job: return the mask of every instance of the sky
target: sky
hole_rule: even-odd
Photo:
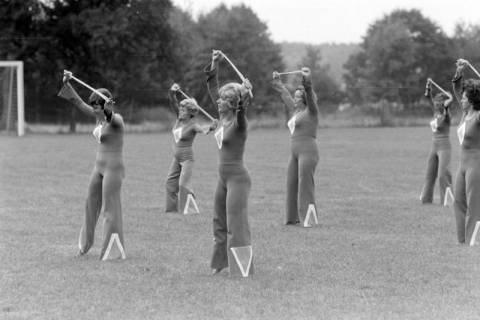
[[[365,35],[369,25],[395,9],[419,9],[422,14],[440,26],[449,36],[453,35],[455,24],[461,22],[475,24],[480,24],[480,0],[343,0],[208,0],[171,0],[175,5],[192,13],[194,17],[201,13],[206,13],[222,2],[229,6],[244,3],[255,11],[260,20],[266,23],[274,41],[304,42],[314,44],[327,43],[359,43]]]

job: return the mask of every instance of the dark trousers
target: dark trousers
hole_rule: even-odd
[[[213,222],[214,239],[215,243],[211,263],[211,267],[215,269],[230,268],[230,274],[240,274],[240,269],[236,262],[232,253],[231,248],[239,248],[251,246],[250,231],[248,220],[248,198],[251,186],[251,181],[247,170],[242,164],[222,165],[221,163],[219,171],[219,179],[215,193],[214,215]],[[251,275],[253,272],[253,261],[249,271]]]
[[[461,155],[460,166],[457,173],[454,186],[454,211],[456,220],[457,234],[458,241],[461,243],[470,243],[477,221],[480,221],[480,150],[462,150]]]
[[[117,232],[121,243],[124,247],[123,228],[121,206],[121,187],[123,178],[123,174],[114,170],[106,170],[103,175],[96,170],[94,170],[91,177],[88,192],[88,196],[86,201],[85,218],[84,223],[81,229],[79,239],[79,248],[81,253],[87,253],[94,243],[94,237],[95,227],[103,207],[104,220],[103,229],[103,243],[100,258],[102,258],[106,250],[112,234]]]
[[[288,164],[287,175],[286,215],[286,223],[293,223],[299,220],[303,226],[309,205],[313,204],[317,213],[315,198],[315,188],[314,175],[319,158],[317,144],[314,138],[302,140],[292,140],[292,149]]]
[[[440,149],[434,145],[429,154],[427,162],[427,167],[424,185],[422,189],[421,198],[422,203],[432,203],[433,199],[434,189],[437,177],[438,175],[440,199],[440,203],[443,205],[446,188],[452,186],[452,176],[450,170],[451,150],[450,148]]]
[[[174,157],[170,166],[165,187],[166,187],[166,201],[165,212],[176,212],[183,213],[185,208],[188,194],[191,194],[194,198],[194,194],[190,186],[194,162],[193,160],[185,160],[180,162]]]

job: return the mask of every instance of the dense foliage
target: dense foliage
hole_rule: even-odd
[[[468,59],[474,64],[480,63],[480,26],[458,25],[453,37],[449,37],[434,23],[417,10],[396,10],[371,24],[360,46],[348,47],[347,51],[352,53],[344,65],[343,83],[339,83],[341,70],[339,54],[335,54],[333,78],[327,49],[319,46],[280,45],[272,41],[267,25],[261,21],[252,9],[244,5],[226,6],[221,4],[211,11],[194,18],[190,13],[173,6],[170,0],[0,0],[0,60],[22,60],[25,64],[26,111],[27,122],[64,122],[70,120],[72,129],[81,116],[55,96],[61,85],[62,71],[67,69],[92,86],[110,88],[128,120],[136,120],[136,113],[147,107],[168,107],[167,92],[172,83],[176,82],[212,114],[216,113],[214,104],[207,97],[203,68],[210,62],[212,49],[221,49],[252,83],[255,98],[248,114],[281,114],[280,102],[270,87],[271,71],[284,71],[295,66],[311,67],[320,106],[324,112],[335,111],[340,103],[349,102],[353,105],[375,104],[380,101],[397,103],[406,109],[416,105],[421,98],[426,78],[430,77],[445,88],[449,88],[449,80],[454,70],[454,61],[460,57]],[[241,81],[225,60],[220,63],[220,81]],[[288,80],[292,89],[299,80],[292,77]],[[76,85],[82,96],[88,95],[88,91]]]

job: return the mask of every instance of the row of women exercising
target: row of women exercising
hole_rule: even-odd
[[[467,60],[459,59],[456,63],[456,71],[452,80],[454,94],[461,107],[462,115],[457,131],[457,135],[460,146],[460,163],[453,186],[453,208],[456,222],[458,242],[462,244],[466,243],[472,245],[475,240],[475,228],[480,219],[480,80],[472,79],[464,80],[464,71],[466,66],[471,66]],[[427,82],[426,94],[433,100],[434,118],[430,123],[433,134],[433,145],[427,161],[427,170],[425,182],[420,198],[423,203],[432,203],[435,181],[438,175],[440,195],[441,204],[447,205],[446,197],[452,192],[452,179],[449,167],[451,155],[451,146],[449,135],[451,120],[449,107],[453,99],[451,94],[437,86],[442,91],[433,97],[431,84],[435,84],[430,78]]]
[[[197,133],[207,134],[212,131],[218,146],[218,182],[214,197],[213,232],[215,240],[211,262],[212,274],[218,274],[227,269],[231,275],[250,276],[254,271],[248,212],[248,202],[251,180],[243,161],[248,126],[246,111],[251,98],[251,83],[244,77],[242,83],[231,82],[220,86],[218,80],[219,61],[226,57],[220,50],[213,50],[211,61],[204,70],[209,94],[218,111],[219,119],[210,118],[212,123],[202,126],[195,118],[199,110],[204,111],[195,100],[185,95],[176,84],[172,86],[169,94],[171,103],[177,111],[177,119],[173,128],[174,144],[174,154],[167,177],[165,212],[185,212],[188,200],[196,198],[190,185],[194,160],[192,146]],[[97,155],[88,190],[84,222],[80,232],[78,256],[86,254],[93,244],[95,227],[100,214],[104,213],[103,245],[100,258],[104,260],[113,233],[117,234],[122,247],[124,241],[123,237],[120,193],[124,172],[122,153],[124,126],[123,118],[112,109],[112,94],[106,89],[94,89],[87,104],[81,99],[70,84],[71,79],[79,80],[66,71],[63,79],[64,85],[58,95],[70,101],[81,110],[97,119],[97,125],[93,134],[98,143]],[[314,175],[318,159],[318,150],[316,140],[318,121],[318,109],[309,68],[301,68],[302,85],[295,90],[293,97],[280,79],[280,73],[273,72],[272,86],[279,95],[289,115],[288,127],[290,131],[291,151],[287,169],[286,204],[286,224],[312,227],[312,220],[317,221]],[[454,206],[459,242],[470,241],[476,221],[480,220],[480,133],[480,81],[471,79],[463,81],[465,61],[460,59],[453,82],[455,94],[462,106],[463,112],[459,133],[461,148],[461,162],[454,188]],[[421,197],[423,203],[432,202],[435,179],[439,172],[441,200],[452,183],[448,168],[450,157],[449,132],[450,118],[448,109],[452,96],[439,94],[432,98],[434,109],[434,118],[431,123],[434,138],[432,151],[429,157],[426,182]],[[179,101],[179,93],[187,97]],[[427,94],[431,96],[431,86]]]

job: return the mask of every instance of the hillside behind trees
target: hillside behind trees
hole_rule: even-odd
[[[343,84],[343,75],[346,71],[343,66],[347,61],[350,55],[358,53],[360,50],[360,45],[355,43],[345,44],[323,43],[325,44],[314,45],[310,45],[320,50],[322,65],[329,65],[328,73],[338,85]],[[282,52],[282,56],[287,70],[292,70],[298,67],[298,65],[306,55],[308,43],[294,42],[282,42],[280,44]]]
[[[141,117],[143,111],[153,109],[168,109],[167,93],[173,82],[177,82],[211,114],[217,115],[216,104],[210,100],[206,92],[204,68],[210,62],[212,49],[221,49],[252,83],[255,97],[249,109],[250,113],[278,116],[278,99],[270,84],[272,71],[291,71],[305,65],[312,68],[313,81],[322,112],[335,112],[340,104],[357,106],[363,111],[380,102],[394,105],[399,112],[415,110],[422,100],[425,83],[428,76],[448,90],[456,59],[465,58],[476,66],[480,66],[480,26],[458,24],[453,36],[449,36],[434,22],[417,10],[395,10],[372,22],[359,44],[340,44],[328,43],[316,45],[293,42],[278,43],[273,41],[268,25],[259,18],[253,9],[243,4],[228,6],[222,4],[197,17],[173,5],[170,0],[82,0],[6,0],[0,2],[0,60],[20,60],[24,62],[25,84],[25,112],[27,122],[71,123],[71,130],[75,131],[75,122],[85,120],[56,95],[62,84],[62,73],[65,68],[95,87],[105,87],[111,89],[120,108],[125,111],[127,121],[138,122],[151,118]],[[222,83],[230,81],[240,82],[239,77],[225,61],[221,61],[219,74]],[[300,76],[284,77],[291,91],[299,84]],[[82,97],[89,97],[86,89],[78,88]],[[467,70],[467,78],[473,75]]]

